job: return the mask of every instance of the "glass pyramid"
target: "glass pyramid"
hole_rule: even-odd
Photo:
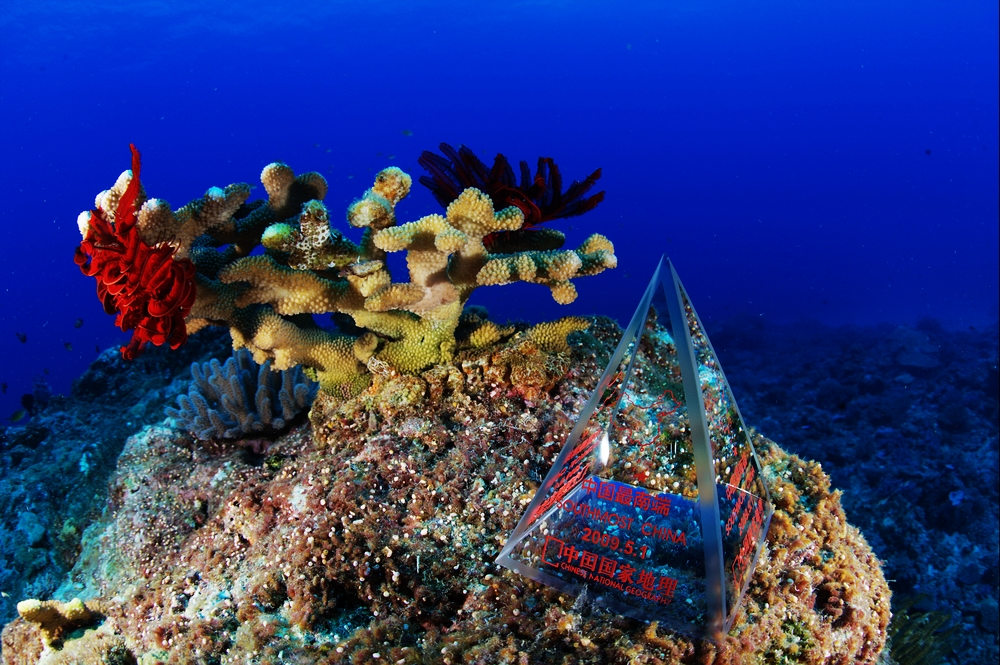
[[[554,465],[496,560],[499,564],[528,577],[574,595],[585,594],[595,604],[637,619],[652,621],[690,635],[718,640],[729,630],[760,553],[772,513],[770,498],[760,475],[761,467],[728,383],[700,321],[670,261],[663,256],[624,335]]]

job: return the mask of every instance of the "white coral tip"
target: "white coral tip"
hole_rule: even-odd
[[[84,239],[87,237],[90,227],[89,223],[91,218],[91,211],[83,211],[78,216],[77,223],[81,234]]]

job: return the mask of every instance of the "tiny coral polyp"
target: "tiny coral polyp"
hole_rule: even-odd
[[[169,344],[172,349],[177,348],[187,340],[185,320],[195,300],[195,265],[188,259],[175,259],[175,247],[164,244],[151,246],[142,241],[136,228],[140,193],[140,153],[131,143],[132,171],[124,192],[120,195],[114,217],[102,207],[101,200],[109,197],[99,197],[98,207],[81,216],[80,227],[83,239],[75,253],[74,260],[84,274],[97,279],[97,294],[108,314],[117,313],[116,323],[123,331],[133,331],[128,345],[121,348],[123,358],[130,360],[138,356],[146,343],[157,345]]]

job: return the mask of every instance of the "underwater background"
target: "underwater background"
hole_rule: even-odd
[[[955,612],[995,650],[996,635],[983,627],[996,617],[996,514],[998,259],[998,8],[996,2],[532,2],[210,3],[6,1],[0,4],[0,189],[3,196],[0,412],[9,442],[53,394],[64,394],[104,349],[127,342],[71,258],[80,238],[76,217],[130,165],[129,142],[142,150],[145,191],[178,207],[212,187],[257,180],[265,164],[283,160],[297,172],[317,170],[329,181],[328,208],[340,211],[366,191],[376,171],[393,164],[418,178],[420,152],[464,143],[489,165],[497,152],[532,166],[539,155],[555,158],[567,183],[601,168],[602,205],[585,216],[552,222],[575,247],[593,232],[613,240],[619,267],[579,284],[576,303],[558,307],[544,287],[521,284],[477,291],[470,303],[486,306],[496,321],[602,314],[627,322],[661,254],[669,254],[708,329],[749,423],[798,454],[820,460],[847,494],[844,503],[879,555],[893,563],[892,545],[912,540],[888,573],[915,594],[927,591],[927,575],[904,572],[950,536],[955,575],[930,595],[950,599],[923,608]],[[874,521],[852,512],[851,488],[894,496],[901,486],[931,492],[911,525],[879,537]],[[441,210],[427,189],[416,184],[397,212],[407,221]],[[874,498],[854,494],[856,511]]]
[[[779,3],[770,2],[540,3],[217,3],[7,2],[1,10],[2,86],[0,90],[0,181],[6,202],[0,336],[5,342],[0,412],[9,415],[42,372],[55,391],[63,393],[102,347],[128,339],[103,312],[91,281],[70,260],[80,237],[75,218],[130,165],[129,142],[142,150],[146,191],[179,207],[212,186],[257,181],[262,166],[274,161],[321,172],[330,183],[329,208],[346,208],[380,168],[394,164],[417,177],[419,154],[444,142],[469,145],[488,164],[499,151],[515,161],[553,156],[567,181],[582,179],[600,166],[606,199],[595,212],[559,223],[572,247],[594,231],[614,241],[621,267],[581,286],[576,304],[556,308],[545,289],[519,285],[475,293],[497,320],[600,313],[627,318],[660,254],[669,253],[706,320],[745,314],[771,321],[809,319],[830,323],[910,323],[931,316],[956,329],[996,322],[998,294],[997,4],[993,2]],[[439,209],[425,188],[417,185],[400,213],[415,218]]]

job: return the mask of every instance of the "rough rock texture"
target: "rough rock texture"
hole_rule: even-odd
[[[79,556],[81,538],[88,525],[102,513],[108,483],[127,439],[147,423],[162,420],[164,406],[174,401],[179,393],[187,390],[190,377],[187,364],[228,353],[228,336],[219,331],[208,331],[174,353],[165,348],[154,348],[133,362],[123,360],[117,348],[105,350],[75,382],[70,396],[53,396],[46,406],[38,408],[27,423],[0,428],[0,592],[0,624],[14,618],[16,602],[29,598],[48,599]]]
[[[1000,494],[1000,382],[997,323],[981,329],[947,329],[934,319],[919,320],[914,328],[937,349],[938,367],[919,367],[903,364],[898,342],[900,328],[894,324],[830,327],[807,321],[784,325],[763,322],[754,315],[711,327],[712,341],[736,393],[744,417],[766,435],[803,457],[820,461],[835,486],[844,490],[843,503],[851,523],[859,526],[881,560],[893,591],[894,614],[903,614],[908,603],[914,612],[946,613],[955,630],[949,637],[919,629],[927,644],[938,642],[947,656],[929,662],[975,664],[1000,662],[998,599],[1000,576]]]
[[[560,448],[620,333],[611,323],[600,319],[586,332],[573,334],[568,355],[542,351],[525,335],[516,335],[503,347],[459,354],[454,362],[413,377],[383,370],[363,394],[348,401],[325,395],[313,407],[311,422],[274,441],[265,460],[247,458],[235,446],[206,449],[164,427],[149,427],[129,440],[121,457],[104,519],[85,533],[82,554],[57,598],[99,599],[106,621],[96,630],[68,640],[63,652],[47,651],[42,663],[70,663],[69,649],[125,648],[144,663],[424,663],[875,663],[884,645],[891,597],[879,564],[861,534],[845,520],[839,497],[818,465],[790,455],[760,436],[756,441],[776,508],[762,558],[735,626],[723,645],[696,641],[596,609],[496,566],[492,562]],[[4,663],[18,663],[20,651],[40,642],[36,627],[19,620],[3,629]]]

